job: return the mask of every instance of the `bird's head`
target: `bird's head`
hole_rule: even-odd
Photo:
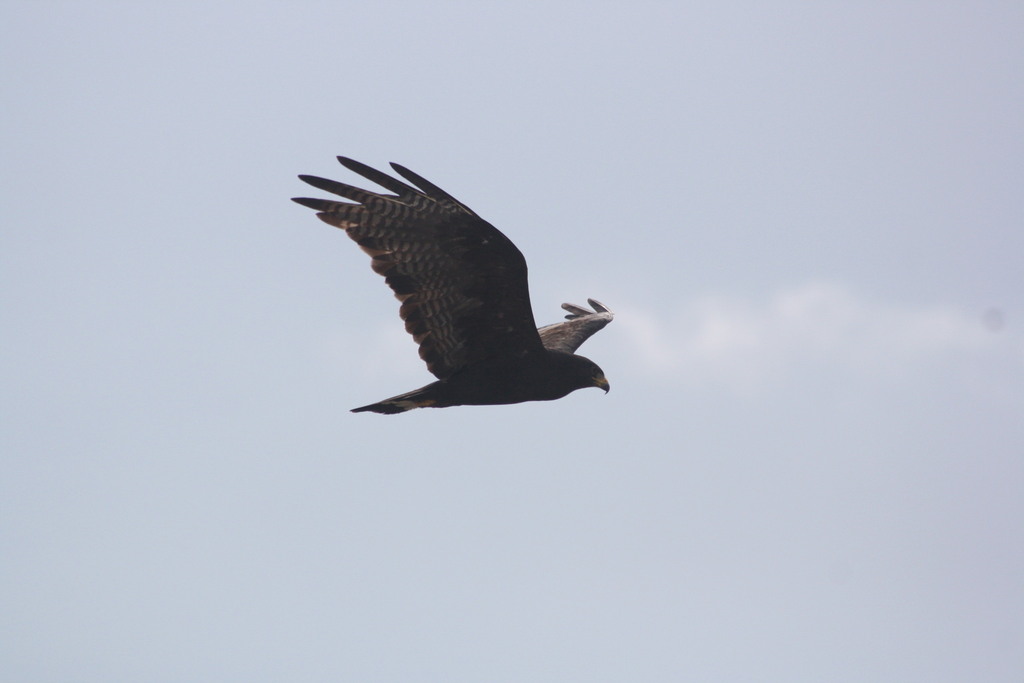
[[[582,386],[591,387],[602,388],[606,394],[610,389],[610,385],[602,369],[595,363],[581,356],[575,356],[579,361],[586,383]]]

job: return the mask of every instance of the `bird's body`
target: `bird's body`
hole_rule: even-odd
[[[400,315],[420,348],[420,355],[438,381],[411,392],[352,410],[393,414],[415,408],[505,404],[558,399],[579,388],[594,386],[609,390],[601,368],[589,360],[573,353],[587,338],[612,320],[611,311],[591,298],[592,311],[566,303],[567,321],[536,329],[529,298],[526,261],[520,252],[506,236],[431,182],[396,164],[391,166],[414,187],[353,160],[339,156],[342,165],[395,193],[390,195],[373,193],[319,177],[299,176],[303,181],[352,201],[346,202],[297,197],[294,201],[317,210],[320,219],[342,229],[372,257],[372,269],[383,276],[401,302]]]
[[[384,413],[395,413],[418,407],[448,407],[458,405],[488,405],[511,404],[529,401],[545,401],[559,399],[577,389],[593,386],[602,386],[600,370],[591,360],[573,354],[555,351],[542,353],[521,359],[505,359],[496,362],[469,366],[446,379],[440,380],[416,390],[370,405],[354,409],[353,412],[370,411]]]

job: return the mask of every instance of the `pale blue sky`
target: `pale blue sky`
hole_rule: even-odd
[[[776,3],[197,3],[7,2],[0,5],[2,180],[0,274],[4,351],[0,371],[0,678],[22,681],[929,681],[1018,681],[1024,666],[1024,239],[1024,9],[1018,2]],[[333,160],[340,153],[379,167],[396,160],[439,184],[506,233],[527,255],[538,325],[559,320],[561,302],[599,298],[618,318],[581,350],[605,369],[614,390],[578,392],[557,403],[418,411],[390,418],[347,411],[430,381],[397,317],[397,304],[354,244],[287,199],[311,193],[297,173],[357,180]]]

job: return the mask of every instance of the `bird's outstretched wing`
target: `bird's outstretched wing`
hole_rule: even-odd
[[[349,158],[337,157],[342,165],[394,194],[379,194],[327,179],[306,175],[298,176],[306,183],[351,201],[343,202],[312,198],[294,198],[296,202],[316,210],[320,219],[345,231],[372,259],[372,269],[383,276],[401,303],[400,314],[430,372],[444,380],[468,365],[495,358],[524,356],[544,350],[535,325],[529,297],[526,262],[521,252],[507,237],[452,196],[408,169],[394,163],[390,166],[411,185]]]
[[[612,321],[614,314],[610,309],[594,299],[587,299],[593,311],[577,305],[566,303],[562,304],[562,308],[568,312],[565,322],[548,325],[538,329],[544,347],[549,350],[560,351],[572,353],[590,337]]]

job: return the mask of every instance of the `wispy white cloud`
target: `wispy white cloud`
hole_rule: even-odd
[[[997,332],[985,324],[982,312],[965,312],[949,305],[922,307],[870,301],[837,284],[813,283],[778,291],[756,302],[718,295],[705,295],[681,302],[673,310],[655,310],[619,305],[617,323],[633,348],[632,353],[646,372],[724,385],[743,391],[805,372],[851,372],[892,376],[936,366],[960,354],[994,351],[1007,355],[1019,370],[1024,364],[1024,339],[1008,330]]]
[[[687,382],[689,386],[716,386],[743,393],[810,376],[900,379],[914,373],[951,372],[950,368],[971,366],[972,359],[991,360],[1004,366],[1011,381],[1024,381],[1024,337],[1012,324],[992,325],[985,311],[965,311],[952,306],[919,306],[870,300],[838,284],[816,282],[779,290],[754,300],[713,294],[675,300],[670,306],[649,307],[616,300],[612,305],[617,314],[615,324],[600,334],[601,344],[612,347],[620,345],[621,355],[635,363],[632,373]],[[335,327],[324,338],[319,350],[324,365],[341,379],[378,382],[421,377],[425,382],[430,380],[412,342],[397,317],[385,316],[358,327]],[[589,355],[587,345],[581,351],[607,366],[607,355]]]

